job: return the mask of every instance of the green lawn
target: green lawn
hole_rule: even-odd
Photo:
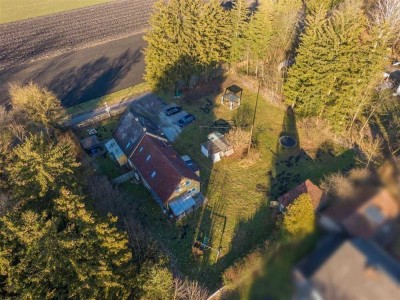
[[[272,105],[263,99],[259,101],[256,119],[257,149],[253,149],[248,158],[227,158],[214,165],[200,153],[200,144],[206,141],[207,134],[212,130],[207,127],[216,119],[231,120],[235,113],[218,104],[219,95],[213,95],[216,105],[213,112],[207,114],[199,109],[204,106],[204,99],[194,103],[187,103],[174,99],[188,111],[195,114],[197,118],[196,123],[185,129],[174,144],[175,149],[181,154],[188,154],[200,165],[202,173],[203,192],[208,198],[208,202],[203,209],[177,225],[165,224],[155,219],[152,225],[155,234],[173,255],[174,260],[182,272],[205,283],[211,288],[215,288],[219,285],[222,272],[238,258],[245,255],[254,247],[270,237],[273,221],[270,216],[268,202],[308,178],[319,184],[324,175],[351,167],[354,163],[354,152],[344,149],[324,146],[324,139],[320,136],[314,136],[314,149],[308,153],[302,150],[302,142],[309,138],[303,128],[298,128],[296,119],[281,108]],[[194,258],[191,254],[191,244],[196,237],[206,235],[210,238],[210,246],[221,249],[220,259],[216,262],[216,252],[210,251],[201,258]],[[300,145],[293,150],[285,150],[278,146],[278,140],[281,133],[286,133],[298,138]],[[254,107],[256,97],[255,93],[245,90],[243,101]]]
[[[128,100],[137,95],[146,92],[150,90],[150,89],[147,83],[142,83],[137,85],[100,97],[69,108],[68,107],[67,112],[71,117],[78,115],[88,112],[100,107],[104,107],[106,102],[110,106],[117,103],[121,103]]]
[[[200,144],[206,141],[208,135],[212,130],[209,126],[217,119],[231,120],[237,111],[230,111],[219,103],[220,95],[211,95],[210,99],[214,100],[215,105],[213,110],[208,114],[199,109],[205,105],[205,99],[190,103],[177,99],[164,99],[184,106],[185,110],[196,115],[196,123],[185,128],[173,145],[181,155],[189,154],[201,169],[202,190],[208,199],[207,204],[200,210],[176,224],[170,222],[146,192],[140,198],[142,202],[138,209],[138,217],[168,253],[172,262],[182,273],[203,283],[211,290],[218,288],[221,284],[221,276],[224,270],[239,258],[244,256],[257,245],[270,238],[273,222],[268,206],[268,202],[308,178],[319,184],[324,175],[351,167],[354,163],[354,152],[326,144],[322,134],[308,136],[309,129],[299,126],[293,115],[263,99],[259,100],[256,121],[257,148],[252,150],[248,157],[229,157],[214,165],[200,153]],[[191,252],[191,245],[196,238],[207,236],[212,247],[221,250],[218,261],[215,251],[206,251],[203,257],[194,257]],[[278,146],[279,135],[284,133],[297,137],[299,144],[295,149],[285,150]],[[243,94],[243,103],[248,103],[254,108],[256,94],[246,89]],[[133,194],[137,196],[137,188],[128,183],[122,186]],[[292,264],[293,259],[287,255],[280,258],[288,266]],[[305,152],[303,145],[307,145]]]
[[[89,136],[88,130],[91,129],[96,129],[97,133],[97,136],[100,142],[105,141],[111,139],[114,131],[118,125],[120,116],[119,115],[117,116],[113,116],[112,118],[104,120],[96,124],[93,124],[75,131],[75,133],[79,139],[85,138],[85,137]]]
[[[94,5],[102,3],[110,2],[112,0],[0,0],[0,24],[10,22],[51,14],[55,13]]]

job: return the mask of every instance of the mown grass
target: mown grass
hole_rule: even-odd
[[[102,3],[110,2],[112,0],[73,0],[30,0],[32,1],[24,0],[0,0],[0,23],[4,23],[22,20],[26,19],[55,13],[94,5]]]
[[[284,300],[292,298],[293,293],[292,276],[293,267],[300,259],[313,250],[320,235],[319,231],[300,241],[285,244],[281,243],[276,244],[264,250],[264,253],[260,253],[258,259],[254,260],[258,263],[251,266],[251,273],[247,272],[240,281],[233,284],[234,290],[229,290],[230,294],[229,299],[240,299],[244,300],[251,299],[269,299]]]
[[[187,154],[201,167],[202,192],[209,200],[201,209],[178,223],[171,222],[161,211],[159,207],[151,198],[148,192],[143,192],[128,182],[121,186],[142,201],[137,214],[143,224],[152,234],[167,252],[173,264],[184,274],[205,284],[211,290],[220,286],[223,271],[239,258],[244,256],[256,246],[270,238],[274,222],[268,207],[268,202],[310,177],[317,185],[325,175],[351,167],[354,163],[354,155],[352,151],[335,147],[334,154],[318,150],[324,142],[324,136],[312,136],[311,141],[304,128],[297,126],[296,120],[282,108],[273,105],[264,99],[260,98],[257,111],[255,128],[256,144],[248,156],[237,155],[225,159],[214,165],[200,152],[200,145],[207,140],[207,135],[214,130],[210,126],[216,119],[232,120],[237,111],[232,111],[219,104],[220,95],[207,96],[214,101],[214,109],[209,113],[204,113],[200,108],[205,105],[205,99],[188,102],[178,99],[164,98],[168,102],[174,102],[182,106],[187,111],[196,115],[196,122],[184,129],[172,146],[182,155]],[[207,250],[201,258],[192,255],[191,248],[193,240],[208,237],[210,246],[221,251],[217,261],[217,251]],[[281,148],[278,143],[279,137],[283,132],[297,137],[300,143],[295,149],[287,150]],[[246,89],[243,94],[243,103],[247,103],[254,108],[257,94]],[[314,145],[316,156],[310,156],[301,147],[304,142]],[[287,276],[287,271],[294,261],[290,256],[280,257],[286,267],[282,272]],[[293,165],[287,165],[290,160]]]
[[[106,95],[74,106],[67,109],[67,112],[70,117],[86,113],[101,107],[104,107],[106,103],[110,106],[114,104],[121,103],[125,101],[129,100],[133,97],[139,94],[149,91],[150,89],[147,83],[142,83],[113,93],[111,93]]]
[[[256,116],[255,134],[257,138],[257,145],[248,156],[227,158],[214,165],[200,153],[200,144],[207,140],[207,134],[213,130],[207,127],[216,119],[231,120],[237,111],[229,111],[226,107],[219,104],[219,95],[214,95],[215,106],[212,113],[206,114],[199,108],[205,105],[204,99],[195,102],[187,103],[174,99],[186,110],[197,115],[196,123],[183,130],[174,145],[180,154],[188,154],[200,165],[202,173],[203,193],[208,197],[208,203],[202,210],[183,221],[181,226],[188,226],[187,234],[191,239],[178,240],[174,239],[165,242],[183,272],[206,283],[210,287],[215,287],[220,283],[222,272],[238,258],[246,254],[254,247],[270,237],[273,223],[268,206],[269,200],[274,200],[279,195],[310,177],[317,185],[326,174],[349,168],[354,164],[354,155],[352,151],[335,147],[335,155],[319,151],[318,157],[312,158],[301,149],[302,139],[306,138],[302,128],[297,128],[295,119],[288,122],[287,112],[283,109],[272,105],[264,99],[260,98]],[[211,247],[221,250],[219,260],[216,262],[216,251],[210,251],[201,258],[192,258],[191,253],[191,243],[196,237],[208,235]],[[299,139],[300,145],[296,149],[285,150],[278,146],[278,140],[282,131],[295,136]],[[248,103],[254,108],[257,94],[244,90],[243,103]],[[290,157],[294,158],[302,154],[297,163],[290,167],[285,166]],[[315,136],[314,145],[317,150],[324,141],[323,137]],[[291,175],[280,175],[284,171]]]

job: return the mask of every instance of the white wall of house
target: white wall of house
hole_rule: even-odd
[[[211,158],[212,158],[213,163],[219,162],[221,160],[221,156],[220,153],[216,153],[214,154],[213,154]]]

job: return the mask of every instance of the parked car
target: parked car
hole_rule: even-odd
[[[165,114],[166,116],[170,116],[174,115],[178,113],[182,110],[182,108],[178,106],[175,106],[171,107],[167,109],[166,108]]]
[[[191,114],[187,114],[179,120],[178,121],[178,126],[182,128],[194,122],[196,117]]]

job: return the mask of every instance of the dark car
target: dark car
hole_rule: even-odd
[[[170,116],[174,115],[178,113],[182,110],[182,108],[178,106],[175,106],[171,107],[167,109],[166,108],[165,114],[166,116]]]
[[[178,121],[178,126],[182,128],[190,124],[195,121],[195,116],[194,116],[191,114],[187,114],[179,120]]]

